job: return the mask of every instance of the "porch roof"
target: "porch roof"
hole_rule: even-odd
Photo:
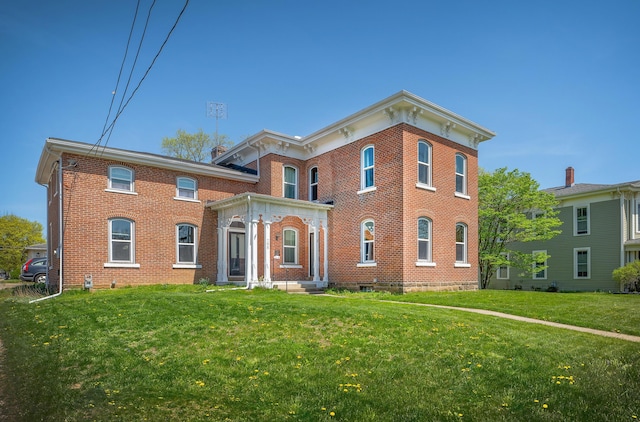
[[[268,204],[295,209],[327,211],[335,207],[331,204],[327,204],[309,201],[279,197],[268,195],[249,192],[245,192],[225,199],[214,201],[208,201],[204,206],[217,211],[235,207],[244,203],[250,204],[251,202],[261,204]]]

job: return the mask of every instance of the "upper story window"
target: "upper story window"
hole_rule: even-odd
[[[424,217],[418,218],[418,260],[421,261],[432,262],[432,257],[431,250],[432,252],[431,237],[431,228],[432,224],[430,219]]]
[[[134,224],[132,220],[117,218],[109,219],[109,262],[124,263],[133,263],[135,259],[134,254]]]
[[[297,186],[298,182],[297,169],[291,166],[283,166],[283,196],[286,198],[297,199]]]
[[[505,264],[504,264],[497,266],[496,273],[496,278],[499,279],[508,279],[510,278],[509,271],[509,266]],[[499,254],[506,259],[510,258],[509,257],[508,253],[503,252]]]
[[[197,199],[197,183],[194,179],[186,177],[178,177],[177,179],[176,192],[176,196],[179,198],[193,199]]]
[[[375,163],[374,150],[374,146],[367,146],[362,150],[361,155],[361,190],[369,189],[375,187],[374,180],[374,171]]]
[[[574,235],[588,235],[590,230],[589,206],[582,206],[574,207]]]
[[[197,229],[195,226],[188,224],[180,224],[176,226],[176,235],[177,243],[176,241],[177,263],[180,264],[195,264],[197,259],[196,247],[197,241]]]
[[[455,157],[455,170],[456,192],[463,195],[467,195],[467,160],[465,156],[459,153],[457,153]]]
[[[467,263],[467,226],[462,223],[456,223],[456,263]]]
[[[431,165],[431,151],[432,149],[430,144],[423,140],[418,141],[418,183],[422,185],[428,186],[432,186]]]
[[[298,234],[297,230],[288,228],[283,230],[283,251],[284,255],[283,260],[283,264],[288,265],[293,265],[298,264]]]
[[[374,245],[375,247],[375,225],[373,220],[364,220],[361,225],[361,263],[371,263],[375,262]]]
[[[314,201],[318,200],[318,167],[312,167],[309,172],[309,200]]]
[[[109,188],[119,190],[132,192],[134,189],[134,184],[133,171],[129,168],[117,166],[110,166],[109,169]]]
[[[574,248],[574,279],[586,279],[590,278],[590,247],[584,248]]]
[[[532,253],[534,257],[533,269],[533,273],[532,278],[535,279],[547,279],[547,262],[546,258],[542,260],[542,256],[546,256],[546,250],[539,250],[537,251],[533,251]]]

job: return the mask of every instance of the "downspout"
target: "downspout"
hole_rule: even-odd
[[[61,295],[63,290],[63,225],[62,227],[63,219],[62,215],[63,201],[63,189],[62,176],[63,172],[62,163],[62,155],[61,155],[58,162],[58,215],[59,233],[58,244],[59,274],[59,288],[57,293],[37,299],[32,300],[28,303],[33,303],[53,298]],[[47,267],[47,281],[49,271]]]

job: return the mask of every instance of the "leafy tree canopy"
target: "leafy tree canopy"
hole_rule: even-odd
[[[504,265],[530,271],[534,263],[538,263],[537,268],[541,270],[545,268],[543,264],[548,257],[546,254],[533,255],[507,249],[513,242],[524,242],[549,240],[561,232],[557,229],[562,223],[557,217],[558,200],[552,194],[539,190],[539,185],[529,173],[501,168],[490,173],[481,169],[479,175],[479,256],[481,288],[486,288],[497,267]]]
[[[0,217],[0,268],[8,272],[12,272],[20,268],[26,259],[26,253],[25,248],[29,245],[46,242],[42,234],[43,226],[38,222],[33,222],[14,215],[10,214]]]
[[[161,146],[164,153],[170,156],[199,162],[203,162],[211,160],[211,150],[217,146],[222,146],[229,147],[234,145],[233,141],[223,134],[219,134],[211,136],[200,129],[195,134],[190,134],[180,128],[176,133],[176,137],[167,137],[163,138]]]

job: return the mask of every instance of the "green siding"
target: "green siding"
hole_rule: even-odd
[[[597,290],[612,291],[619,291],[619,286],[612,278],[612,271],[620,266],[621,242],[621,228],[620,203],[618,199],[613,200],[591,203],[589,209],[590,231],[588,235],[574,236],[573,219],[573,206],[559,208],[559,217],[563,223],[561,227],[562,233],[551,240],[539,242],[532,242],[516,244],[510,249],[526,252],[531,252],[535,250],[546,250],[549,255],[547,274],[546,280],[533,280],[530,271],[523,275],[520,269],[510,268],[510,280],[498,280],[494,277],[488,287],[496,289],[513,289],[518,284],[524,289],[539,289],[546,290],[554,281],[560,290],[567,291],[593,291]],[[585,248],[590,247],[590,279],[574,279],[574,248]]]

